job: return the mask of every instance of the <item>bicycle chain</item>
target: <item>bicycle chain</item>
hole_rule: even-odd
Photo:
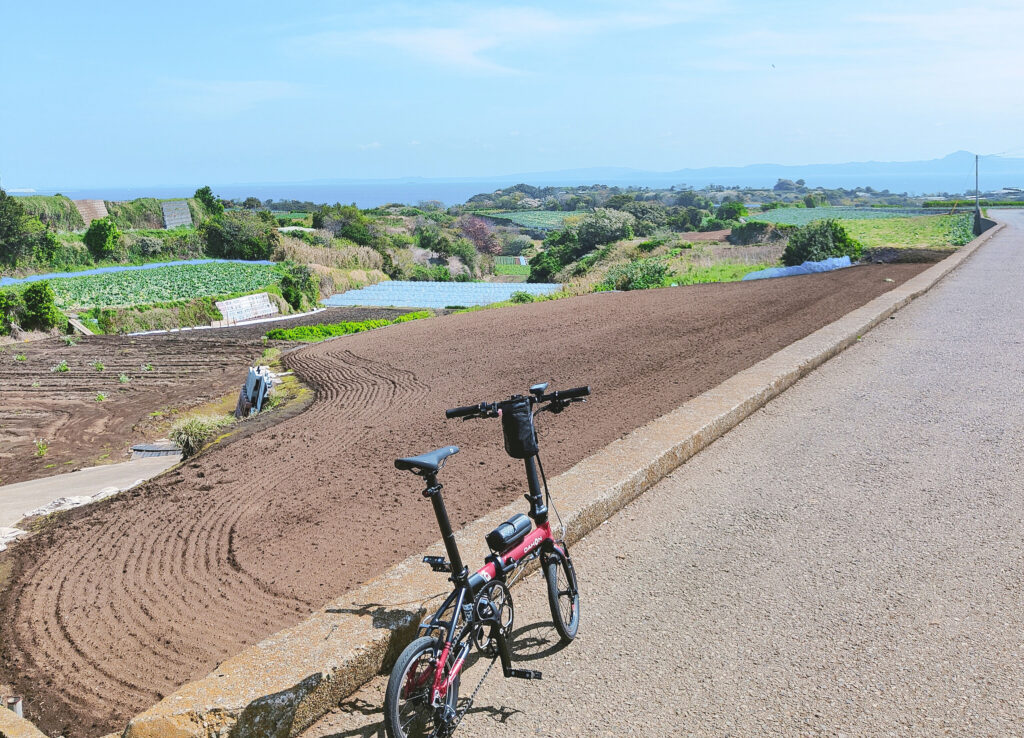
[[[491,660],[491,661],[478,684],[471,695],[465,707],[458,713],[456,722],[452,727],[451,731],[453,734],[456,728],[458,727],[465,715],[471,707],[480,688],[497,660],[497,656]]]

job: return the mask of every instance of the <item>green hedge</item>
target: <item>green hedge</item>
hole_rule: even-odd
[[[432,313],[428,311],[417,311],[404,314],[393,320],[381,319],[353,322],[344,322],[329,324],[320,324],[309,326],[301,326],[289,329],[273,329],[267,332],[267,339],[276,340],[314,342],[337,336],[349,335],[391,325],[432,317]]]

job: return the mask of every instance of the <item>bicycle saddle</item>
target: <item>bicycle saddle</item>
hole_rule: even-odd
[[[459,452],[459,446],[447,446],[416,456],[396,459],[394,463],[396,468],[402,470],[408,470],[418,473],[428,472],[435,473],[441,468],[448,457]]]

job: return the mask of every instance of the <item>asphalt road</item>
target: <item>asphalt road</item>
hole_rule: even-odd
[[[497,668],[491,672],[459,732],[466,736],[887,735],[1024,735],[1024,481],[1024,211],[999,213],[1010,225],[943,282],[729,433],[577,545],[573,552],[583,591],[581,636],[571,646],[555,651],[542,581],[534,577],[515,589],[520,656],[545,674],[542,682],[503,681]],[[304,734],[304,738],[383,735],[379,712],[385,679],[381,676]],[[471,670],[463,680],[464,695],[476,684]]]

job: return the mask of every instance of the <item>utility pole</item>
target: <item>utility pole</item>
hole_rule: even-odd
[[[973,232],[975,236],[981,235],[982,231],[980,204],[979,175],[979,157],[976,153],[975,160],[975,173],[976,177],[975,198],[975,207]]]

